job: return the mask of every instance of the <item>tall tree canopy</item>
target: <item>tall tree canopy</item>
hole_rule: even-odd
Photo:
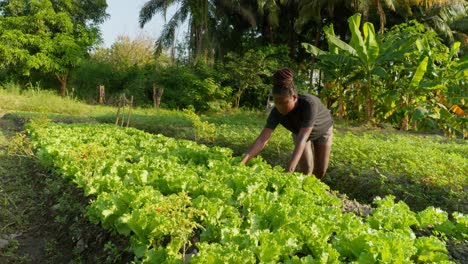
[[[189,29],[188,36],[189,46],[192,62],[202,58],[206,60],[214,57],[221,58],[229,52],[243,53],[260,45],[276,44],[285,44],[289,47],[291,57],[300,62],[305,57],[299,43],[306,42],[313,43],[317,46],[326,47],[325,37],[322,32],[323,26],[333,23],[337,36],[344,38],[351,36],[347,26],[347,18],[357,12],[362,14],[363,20],[379,25],[380,32],[395,25],[416,19],[428,27],[436,30],[440,36],[446,39],[446,43],[452,42],[454,34],[466,36],[467,30],[465,21],[468,3],[463,0],[436,0],[428,1],[414,0],[410,1],[392,0],[296,0],[292,1],[276,0],[196,0],[192,1],[182,0],[148,0],[140,11],[140,26],[144,26],[155,14],[161,14],[165,16],[169,7],[176,7],[176,11],[164,27],[163,32],[157,42],[159,49],[168,48],[174,45],[174,33],[177,27],[187,21]]]
[[[0,63],[0,69],[16,73],[23,76],[28,76],[33,72],[48,75],[53,75],[60,83],[60,93],[63,97],[66,93],[67,83],[70,70],[78,65],[86,55],[90,47],[99,40],[100,34],[97,25],[102,22],[107,16],[106,12],[107,4],[105,0],[88,1],[66,0],[7,0],[0,3],[0,55],[3,59]]]

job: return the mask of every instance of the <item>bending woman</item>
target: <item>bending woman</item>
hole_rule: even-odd
[[[266,125],[260,134],[241,161],[244,165],[264,148],[278,124],[280,124],[290,131],[291,131],[295,147],[288,165],[286,172],[294,172],[299,165],[300,172],[309,175],[314,174],[317,178],[322,179],[325,175],[329,163],[330,157],[333,134],[333,119],[331,113],[322,103],[318,97],[308,94],[298,94],[293,81],[294,74],[292,69],[284,68],[277,71],[273,74],[273,87],[272,91],[275,106],[270,113],[267,120]]]

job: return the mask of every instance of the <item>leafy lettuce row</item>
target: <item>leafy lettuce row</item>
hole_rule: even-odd
[[[226,148],[210,148],[190,141],[168,138],[161,135],[153,135],[134,129],[122,129],[110,125],[80,124],[69,125],[44,122],[31,122],[29,129],[35,152],[43,164],[76,184],[91,200],[87,213],[92,222],[129,237],[136,260],[149,263],[254,263],[263,262],[306,263],[332,263],[349,262],[366,263],[389,262],[450,262],[444,242],[434,236],[417,237],[413,230],[419,228],[432,230],[466,239],[468,222],[466,215],[454,214],[456,222],[452,223],[445,212],[434,208],[429,208],[416,214],[403,202],[395,203],[392,196],[377,200],[373,214],[365,219],[341,211],[341,201],[329,193],[328,187],[313,177],[306,177],[300,174],[284,174],[279,167],[273,168],[260,159],[253,160],[249,166],[239,165],[239,158],[232,156],[232,151]]]

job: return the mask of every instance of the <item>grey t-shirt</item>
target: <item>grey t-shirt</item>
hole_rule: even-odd
[[[333,119],[330,111],[323,104],[318,97],[308,94],[298,94],[298,99],[295,107],[291,112],[284,116],[279,113],[275,106],[272,110],[269,116],[265,127],[268,128],[275,129],[279,123],[280,124],[293,133],[297,135],[301,128],[308,128],[312,127],[312,131],[309,137],[310,140],[316,140],[322,135],[326,133],[329,128],[333,125]]]

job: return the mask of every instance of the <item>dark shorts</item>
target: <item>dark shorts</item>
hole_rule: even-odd
[[[327,131],[318,138],[312,141],[313,144],[316,145],[332,145],[333,137],[333,126],[331,126]],[[292,135],[293,137],[294,142],[297,136],[297,135],[293,133]]]

